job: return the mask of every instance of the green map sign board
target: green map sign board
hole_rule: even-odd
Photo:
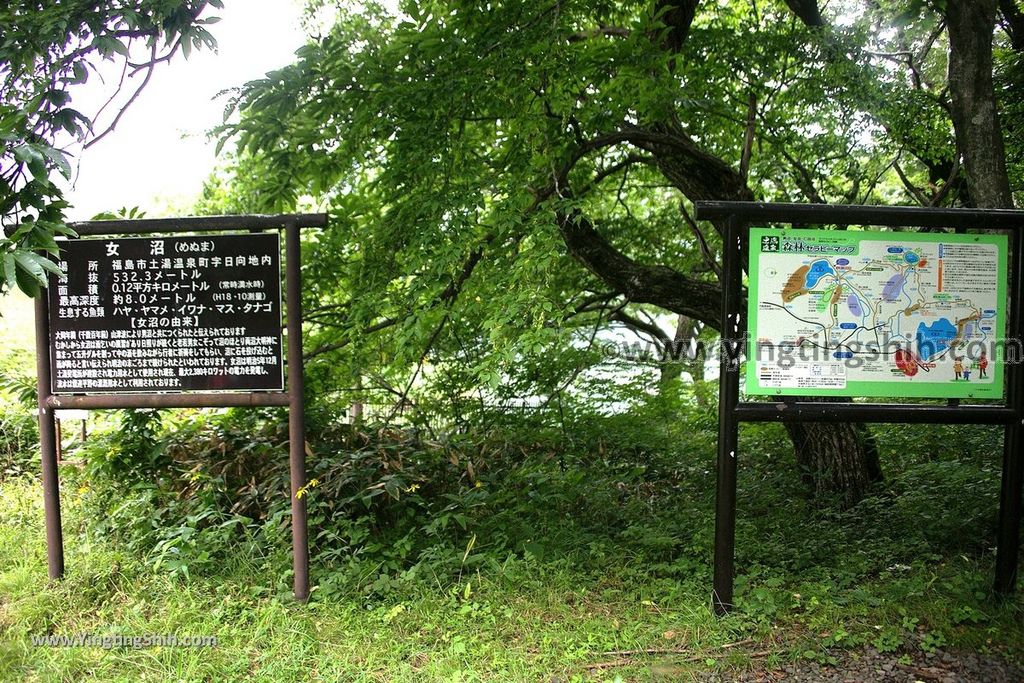
[[[1003,397],[1004,330],[1006,322],[1007,236],[867,231],[750,228],[748,327],[750,334],[745,375],[745,393],[752,395],[911,397],[999,399]]]

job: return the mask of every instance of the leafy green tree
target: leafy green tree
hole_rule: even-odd
[[[297,62],[244,87],[237,102],[240,118],[221,130],[240,150],[235,176],[264,210],[282,210],[308,198],[329,205],[334,226],[311,245],[309,309],[325,390],[365,381],[425,410],[439,400],[452,407],[539,395],[546,405],[574,396],[594,402],[626,391],[598,370],[607,366],[600,340],[626,329],[651,342],[661,355],[715,334],[720,315],[720,225],[693,220],[692,203],[699,200],[751,200],[948,205],[970,203],[977,188],[965,179],[947,76],[946,19],[924,2],[833,2],[825,13],[814,0],[699,3],[695,0],[544,1],[479,3],[439,0],[402,3],[398,18],[372,2],[356,12],[337,7],[337,21],[325,35],[299,52]],[[819,493],[851,504],[881,475],[871,434],[861,425],[794,425],[788,428],[809,483]],[[629,388],[642,395],[659,374],[641,371]],[[672,391],[675,368],[661,373],[664,391]]]
[[[68,205],[54,179],[58,175],[70,180],[72,168],[68,149],[77,142],[88,148],[114,130],[126,109],[148,84],[155,68],[180,53],[187,57],[194,47],[215,47],[215,40],[204,27],[217,19],[201,17],[208,6],[222,8],[222,0],[120,0],[105,3],[81,0],[12,0],[0,8],[0,225],[4,229],[0,244],[0,294],[16,286],[32,297],[45,285],[47,272],[57,272],[56,266],[42,254],[58,254],[54,235],[71,234],[64,222],[64,211]],[[109,104],[114,105],[122,91],[130,93],[105,117],[88,117],[71,106],[72,92],[95,75],[101,61],[119,61],[123,66],[121,80]]]

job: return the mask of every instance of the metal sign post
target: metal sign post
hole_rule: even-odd
[[[259,255],[258,240],[247,234],[248,249],[238,249],[223,258],[198,258],[198,253],[214,254],[218,245],[231,244],[229,236],[212,236],[183,244],[180,238],[153,239],[152,260],[119,258],[116,278],[112,272],[88,274],[89,297],[54,291],[53,280],[45,296],[36,298],[36,341],[38,402],[49,578],[60,579],[65,569],[62,537],[54,410],[82,409],[281,406],[289,408],[289,458],[295,599],[305,602],[309,595],[309,562],[306,505],[298,493],[306,484],[302,341],[300,229],[326,227],[325,213],[276,216],[232,216],[83,222],[71,225],[80,236],[108,236],[284,230],[287,351],[287,385],[281,385],[279,270],[265,270],[279,258],[279,253]],[[202,279],[206,261],[220,288],[190,286],[183,290],[175,278],[187,279],[190,273]],[[126,253],[138,247],[129,240],[110,240],[104,253],[113,258],[123,246]],[[60,348],[55,344],[51,320],[57,319],[61,331]],[[196,329],[216,330],[216,339],[197,338]],[[165,312],[168,298],[178,307],[174,316]],[[247,347],[255,344],[259,355],[245,356]],[[177,254],[158,253],[164,252],[169,245],[179,249]],[[95,259],[88,261],[92,270],[100,270]],[[243,260],[234,253],[249,251]],[[102,279],[109,291],[99,291]],[[77,243],[94,250],[98,245]],[[185,348],[172,349],[172,341]]]
[[[723,226],[723,299],[721,325],[719,432],[717,474],[713,606],[717,614],[727,613],[733,606],[738,429],[740,422],[874,422],[944,424],[1003,424],[1004,440],[994,588],[997,595],[1004,596],[1014,592],[1020,547],[1021,499],[1024,476],[1020,437],[1024,416],[1024,366],[1020,347],[1024,336],[1024,275],[1024,211],[756,203],[752,202],[696,202],[697,218],[716,221]],[[748,326],[741,309],[742,270],[750,227],[754,224],[768,228],[768,224],[799,225],[855,225],[1011,232],[1009,298],[1004,342],[1009,342],[1004,359],[1005,396],[1000,403],[963,404],[955,397],[943,405],[896,403],[821,403],[790,396],[784,401],[740,401],[740,356],[747,347],[747,363],[752,362],[745,338]]]

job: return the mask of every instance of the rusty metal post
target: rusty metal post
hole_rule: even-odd
[[[64,573],[64,557],[61,519],[57,451],[56,423],[53,409],[48,403],[51,390],[50,347],[50,329],[48,317],[48,290],[44,290],[35,298],[35,321],[37,376],[37,396],[41,462],[48,569],[49,578],[53,580],[61,578]]]
[[[306,502],[299,492],[306,484],[304,397],[301,290],[301,251],[300,232],[295,220],[291,219],[286,224],[285,230],[286,244],[286,291],[288,347],[287,352],[287,375],[289,402],[289,452],[291,493],[294,593],[296,600],[305,602],[309,596],[309,558]]]
[[[994,590],[997,596],[1005,597],[1014,593],[1018,572],[1020,542],[1022,491],[1024,487],[1024,466],[1021,441],[1022,423],[1024,418],[1024,366],[1018,357],[1012,363],[1003,358],[1007,390],[1007,403],[1015,412],[1014,417],[1005,424],[1004,440],[997,533],[997,552],[996,556]],[[1007,328],[1007,339],[1020,341],[1024,336],[1024,237],[1019,229],[1013,233],[1012,240],[1011,284],[1009,318]]]
[[[58,465],[63,461],[63,440],[61,420],[56,418],[54,419],[55,425],[55,442],[56,458]]]
[[[744,347],[741,338],[739,303],[742,268],[739,220],[731,215],[727,220],[723,238],[722,317],[720,356],[720,369],[719,430],[717,460],[714,560],[712,606],[716,614],[724,615],[733,608],[734,558],[736,512],[738,421],[735,411],[739,398],[740,355]]]

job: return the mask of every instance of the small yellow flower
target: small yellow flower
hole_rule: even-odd
[[[404,490],[408,493],[414,492],[420,488],[420,486],[418,483],[414,483]]]
[[[314,478],[308,481],[306,485],[300,488],[296,493],[296,498],[301,499],[308,494],[309,489],[316,487],[319,483],[318,479]]]

